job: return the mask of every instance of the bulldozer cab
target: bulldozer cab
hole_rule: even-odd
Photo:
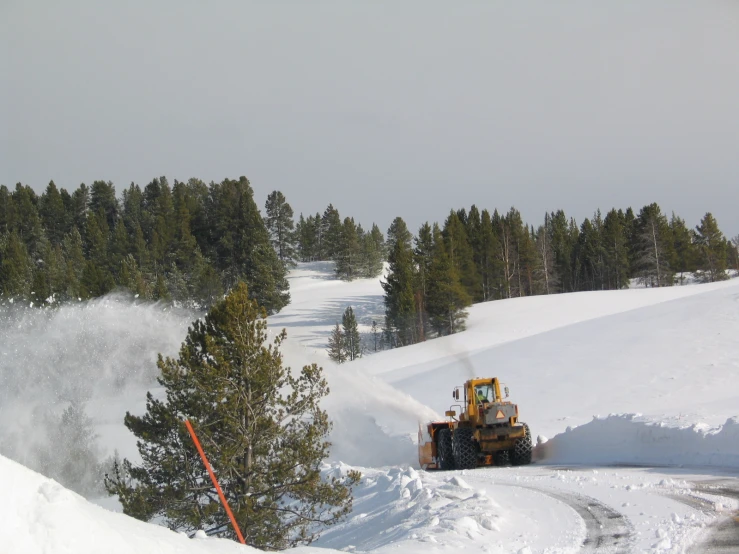
[[[475,386],[475,398],[478,404],[489,403],[493,401],[494,397],[494,390],[491,382],[490,384],[483,384]]]

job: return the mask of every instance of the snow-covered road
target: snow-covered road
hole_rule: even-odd
[[[411,553],[433,551],[457,552],[476,546],[489,553],[526,552],[560,553],[577,552],[609,554],[615,553],[670,552],[739,552],[739,475],[712,470],[709,474],[671,468],[557,467],[536,465],[520,468],[479,468],[475,470],[444,472],[427,472],[410,469],[365,470],[365,479],[357,493],[354,513],[349,521],[327,531],[316,544],[327,547],[379,553],[398,551]]]

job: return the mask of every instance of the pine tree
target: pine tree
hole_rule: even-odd
[[[15,207],[12,195],[8,188],[4,185],[0,185],[0,234],[8,234],[15,229],[16,215]]]
[[[360,276],[360,241],[357,228],[352,218],[347,217],[344,221],[334,258],[336,262],[335,267],[335,272],[339,279],[350,281]]]
[[[303,367],[297,377],[283,365],[279,348],[286,335],[284,330],[267,346],[266,311],[251,299],[245,285],[240,282],[224,300],[215,304],[204,319],[193,322],[177,359],[159,357],[160,381],[167,398],[158,401],[148,392],[146,415],[139,417],[127,413],[124,422],[137,438],[141,465],[125,460],[105,479],[108,492],[118,495],[125,513],[143,520],[159,519],[172,529],[190,532],[203,528],[208,535],[236,537],[182,421],[188,418],[195,428],[247,544],[256,548],[280,550],[315,539],[320,526],[337,522],[352,510],[351,488],[357,483],[360,475],[352,470],[342,477],[321,478],[321,464],[328,454],[330,421],[318,403],[329,391],[321,369],[315,364]]]
[[[266,216],[265,223],[270,236],[271,243],[275,250],[280,261],[287,266],[292,267],[296,265],[297,250],[296,243],[297,241],[295,229],[293,209],[280,191],[273,191],[267,198],[265,205]]]
[[[287,280],[287,269],[279,260],[269,241],[269,235],[253,198],[253,192],[247,178],[242,176],[238,181],[227,179],[218,184],[211,184],[209,200],[209,219],[213,224],[210,240],[213,255],[211,260],[221,275],[224,288],[228,289],[242,279],[248,284],[250,292],[260,305],[264,306],[270,313],[275,313],[289,303],[289,286]]]
[[[336,260],[340,252],[341,236],[343,227],[339,212],[332,204],[329,204],[320,220],[321,240],[321,244],[323,259],[328,260]]]
[[[629,283],[629,263],[627,229],[626,217],[622,210],[611,209],[606,216],[603,224],[602,239],[606,262],[606,289],[618,289],[628,287]]]
[[[66,263],[66,279],[65,296],[71,299],[77,299],[83,296],[82,286],[81,284],[86,264],[83,249],[83,240],[78,230],[75,226],[65,237],[63,241],[63,250]],[[83,295],[87,298],[87,292]]]
[[[553,244],[553,230],[549,214],[545,214],[545,220],[543,225],[539,227],[536,233],[535,240],[536,248],[539,259],[537,281],[542,284],[541,293],[546,294],[551,294],[555,292],[559,283],[558,276],[556,272],[554,251]]]
[[[410,242],[412,238],[404,221],[397,217],[388,233],[389,241],[392,247],[388,257],[388,270],[386,278],[381,284],[385,293],[384,297],[386,318],[385,326],[392,345],[401,346],[416,343],[418,336],[416,330],[416,307],[415,303],[413,262]]]
[[[427,298],[427,309],[432,326],[439,335],[453,334],[465,329],[464,322],[468,313],[463,309],[471,303],[471,299],[461,284],[455,267],[446,251],[446,243],[436,225],[434,231],[434,256],[429,275],[429,284]]]
[[[312,215],[305,219],[301,213],[296,229],[296,233],[298,241],[298,251],[300,259],[304,262],[308,262],[312,261],[318,257],[317,250],[317,245],[318,235],[316,218]]]
[[[642,208],[635,222],[635,258],[633,267],[642,283],[652,286],[671,286],[673,282],[672,270],[669,265],[672,245],[669,240],[670,231],[668,221],[657,204],[653,203]]]
[[[410,249],[413,237],[408,229],[404,220],[400,217],[396,217],[393,221],[388,229],[385,245],[388,258],[399,242],[402,245],[404,249]]]
[[[679,281],[682,285],[684,281],[684,273],[695,271],[700,256],[698,249],[694,243],[694,237],[684,220],[677,216],[673,213],[670,222],[670,226],[673,255],[670,264],[676,272],[680,273]]]
[[[739,235],[735,235],[731,240],[730,257],[733,266],[737,272],[739,272]]]
[[[365,277],[372,278],[379,276],[382,272],[383,268],[383,261],[385,258],[385,243],[383,234],[377,225],[374,222],[371,229],[365,238],[366,248],[367,253],[366,260],[367,267],[366,268]]]
[[[119,216],[120,209],[115,192],[115,188],[112,182],[94,181],[90,188],[90,195],[89,210],[93,213],[102,213],[107,227],[112,230]]]
[[[50,181],[45,192],[39,199],[39,213],[47,238],[55,245],[60,244],[67,231],[67,214],[62,197],[55,184],[54,181]]]
[[[40,471],[46,476],[54,479],[65,487],[85,496],[99,496],[102,491],[102,465],[100,461],[100,450],[92,419],[86,413],[84,403],[75,399],[63,412],[60,418],[49,418],[45,425],[49,435],[46,446],[36,453],[40,466]]]
[[[348,361],[353,361],[361,356],[361,341],[357,321],[351,306],[346,308],[342,318],[343,342],[343,346],[345,357]]]
[[[336,363],[340,364],[345,362],[347,360],[344,347],[344,338],[342,330],[339,323],[337,322],[329,337],[327,350],[330,359]]]
[[[71,222],[70,224],[75,227],[80,231],[85,229],[85,224],[90,202],[90,192],[88,187],[83,183],[72,193],[72,203],[68,217],[70,218]]]
[[[415,246],[413,253],[413,262],[416,268],[414,285],[417,316],[417,324],[419,331],[419,341],[424,341],[431,330],[428,314],[426,307],[428,300],[428,294],[430,274],[434,253],[434,244],[432,228],[426,221],[419,229],[417,236],[414,240]]]
[[[15,191],[12,196],[15,208],[15,229],[19,237],[25,245],[29,256],[34,260],[40,258],[42,252],[43,230],[38,211],[38,198],[35,192],[30,187],[22,185],[18,183]]]
[[[25,244],[14,230],[8,235],[2,252],[0,252],[0,289],[6,297],[11,297],[30,298],[32,280],[33,276],[33,265],[29,256]]]
[[[459,277],[460,282],[470,298],[482,300],[482,291],[481,280],[474,261],[473,252],[465,228],[463,221],[458,214],[452,211],[445,222],[443,230],[446,252]],[[464,220],[468,219],[467,215],[462,213]]]
[[[705,269],[705,279],[709,282],[713,282],[726,279],[727,244],[722,232],[718,229],[718,224],[713,216],[710,212],[705,214],[699,226],[696,227],[696,243],[700,252],[702,264]]]
[[[479,264],[478,270],[480,274],[484,301],[502,298],[502,291],[500,285],[502,281],[502,269],[499,257],[497,255],[500,250],[500,245],[497,235],[494,233],[492,219],[488,210],[483,210],[481,217],[480,244],[480,251],[477,253]]]

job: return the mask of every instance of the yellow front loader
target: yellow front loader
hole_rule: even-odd
[[[454,387],[453,396],[455,402],[446,413],[447,421],[428,423],[425,430],[419,425],[419,464],[424,469],[468,469],[488,465],[523,465],[531,463],[532,453],[532,443],[530,431],[527,425],[518,421],[518,406],[503,398],[498,378],[476,378],[468,381],[462,386]],[[508,398],[508,390],[506,386],[504,398]]]

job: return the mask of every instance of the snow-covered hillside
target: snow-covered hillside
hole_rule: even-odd
[[[327,531],[309,551],[429,552],[453,553],[472,548],[494,553],[647,552],[722,551],[717,536],[733,530],[724,523],[737,508],[739,456],[739,281],[659,289],[638,289],[515,299],[472,306],[466,332],[397,350],[374,353],[338,367],[327,359],[327,334],[350,304],[367,334],[372,321],[383,322],[382,290],[377,279],[344,283],[333,278],[330,263],[301,264],[291,275],[292,304],[270,320],[274,332],[285,326],[289,334],[283,349],[287,363],[295,367],[317,360],[324,366],[332,392],[325,404],[334,421],[332,458],[327,473],[360,465],[365,477],[355,493],[355,509],[347,521]],[[9,502],[0,503],[0,516],[11,542],[0,542],[1,552],[97,552],[102,546],[110,552],[245,552],[242,546],[212,539],[195,540],[103,510],[15,463],[0,457],[0,490],[10,491]],[[430,473],[418,470],[413,437],[419,424],[449,409],[451,389],[471,376],[500,376],[535,434],[550,438],[537,449],[538,462],[528,467]],[[124,388],[98,387],[90,409],[106,451],[116,447],[128,456],[136,451],[122,424],[123,411],[141,409],[145,384]],[[136,349],[151,363],[151,346],[174,353],[173,331],[182,332],[191,314],[160,315],[142,337],[137,321],[154,321],[143,316],[159,308],[142,306],[137,317],[122,316],[109,332],[136,337],[136,348],[118,348],[132,357]],[[27,328],[44,334],[44,349],[50,361],[61,344],[84,344],[97,312],[59,312],[89,322],[78,331],[53,321]],[[97,351],[98,362],[106,366],[108,347]],[[130,307],[102,304],[105,309],[131,313]],[[623,468],[622,464],[665,466],[656,468]],[[0,377],[6,378],[11,369],[3,361]]]

